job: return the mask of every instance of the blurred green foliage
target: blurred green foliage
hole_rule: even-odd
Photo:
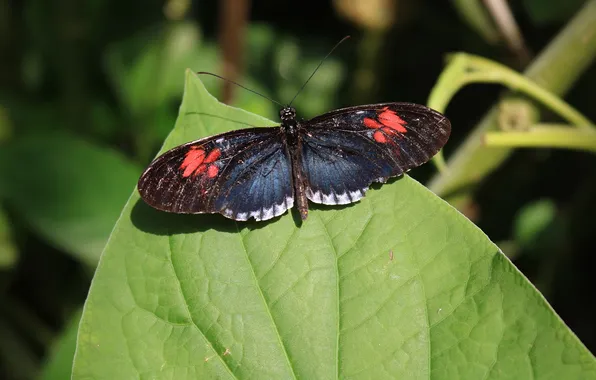
[[[519,212],[515,221],[514,230],[514,238],[523,248],[534,248],[547,228],[554,220],[556,216],[556,207],[552,201],[548,200],[538,200],[523,207]]]
[[[64,378],[64,372],[45,369],[53,342],[71,342],[77,312],[85,299],[95,263],[143,167],[150,161],[174,125],[183,89],[185,68],[222,73],[223,62],[219,31],[219,2],[149,1],[77,0],[28,0],[20,2],[1,0],[0,5],[0,213],[0,375],[1,379]],[[308,118],[331,109],[360,102],[405,101],[424,103],[443,66],[446,53],[463,50],[508,64],[516,61],[489,25],[482,29],[486,15],[468,1],[394,0],[394,23],[382,30],[370,30],[371,21],[343,18],[331,2],[287,3],[254,1],[243,38],[244,52],[238,82],[285,104],[291,99],[332,45],[346,34],[354,36],[328,59],[294,103],[301,117]],[[515,264],[541,289],[555,309],[591,350],[596,349],[596,305],[592,300],[594,256],[593,217],[596,212],[596,158],[586,153],[546,149],[518,151],[482,184],[466,213],[494,240],[509,240],[516,249]],[[585,1],[527,0],[511,5],[530,51],[541,51]],[[498,100],[499,90],[492,86],[478,85],[458,93],[446,112],[455,127],[445,153],[453,153],[489,106]],[[592,120],[596,120],[595,96],[596,70],[592,64],[565,99]],[[276,120],[278,106],[246,91],[234,88],[233,105]],[[205,82],[210,92],[221,97],[222,81],[206,76]],[[412,174],[422,181],[428,179],[434,168],[429,164]],[[543,119],[559,121],[546,111]]]
[[[584,2],[584,0],[574,0],[562,1],[550,0],[546,1],[542,0],[523,0],[522,3],[533,22],[537,25],[551,24],[564,21],[571,17]]]
[[[96,265],[113,225],[130,194],[142,169],[115,152],[62,133],[47,134],[40,133],[13,139],[0,153],[0,175],[5,181],[4,199],[13,208],[18,210],[19,216],[30,228],[48,241],[83,262],[93,267]]]

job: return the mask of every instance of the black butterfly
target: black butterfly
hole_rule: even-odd
[[[440,113],[422,105],[407,103],[384,103],[345,108],[333,111],[306,121],[297,121],[295,109],[288,106],[280,110],[281,125],[277,127],[242,129],[190,142],[172,149],[154,160],[142,175],[138,183],[139,192],[144,201],[156,209],[176,213],[219,213],[230,219],[245,221],[252,217],[258,221],[271,219],[282,214],[296,204],[302,219],[307,219],[309,202],[331,205],[346,204],[360,200],[373,182],[384,182],[390,177],[398,176],[426,162],[442,148],[450,136],[451,126],[449,120]]]

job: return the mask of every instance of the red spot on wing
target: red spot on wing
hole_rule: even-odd
[[[375,120],[367,117],[366,116],[363,120],[364,125],[369,128],[378,128],[382,127],[382,124]]]
[[[205,158],[205,151],[194,147],[187,152],[184,160],[179,168],[184,170],[183,177],[187,177],[191,175],[203,162]]]
[[[207,165],[203,163],[199,166],[198,167],[193,173],[195,176],[200,174],[206,172],[208,167]]]
[[[207,155],[204,149],[192,146],[186,154],[185,158],[180,166],[180,170],[184,170],[182,174],[183,177],[188,177],[192,175],[196,176],[201,174],[206,173],[209,178],[212,178],[216,176],[219,170],[216,166],[211,163],[215,162],[221,155],[221,150],[218,148],[213,149]]]
[[[181,163],[181,168],[184,168],[188,166],[197,162],[200,164],[202,163],[205,157],[205,151],[201,149],[193,149],[191,148],[186,154],[185,158],[182,164]]]
[[[207,172],[207,176],[210,178],[214,178],[217,175],[219,170],[217,166],[215,165],[210,165],[208,168]]]
[[[205,159],[204,162],[207,163],[211,163],[215,161],[221,156],[221,152],[219,148],[216,148],[209,152],[209,153]]]
[[[385,126],[393,129],[401,133],[407,133],[405,126],[407,122],[397,115],[395,111],[389,110],[388,107],[385,107],[378,117],[379,121]]]
[[[185,168],[183,173],[182,175],[183,177],[187,177],[191,175],[194,171],[196,169],[196,165],[192,164],[194,165],[190,165]]]
[[[385,143],[387,142],[387,138],[384,133],[380,130],[376,131],[375,131],[373,135],[374,140],[379,143]]]

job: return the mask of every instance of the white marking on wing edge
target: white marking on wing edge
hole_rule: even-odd
[[[309,188],[306,189],[306,194],[307,198],[316,203],[322,203],[321,194],[321,192],[319,191],[314,192]]]
[[[294,203],[294,198],[292,197],[287,197],[285,201],[286,207],[286,209],[289,209],[293,207]]]
[[[361,199],[368,188],[369,187],[363,188],[365,189],[346,192],[339,194],[336,193],[324,194],[320,191],[313,191],[309,188],[306,189],[306,195],[308,199],[315,203],[330,205],[340,205],[352,203],[357,201]]]
[[[287,210],[293,207],[294,201],[294,197],[287,197],[283,202],[279,204],[275,204],[268,208],[264,208],[248,213],[248,217],[253,217],[257,221],[262,221],[270,219],[278,216],[283,214]]]
[[[329,193],[331,194],[322,194],[322,203],[325,204],[329,205],[333,205],[337,204],[337,201],[334,193]]]
[[[273,206],[269,208],[263,208],[262,211],[262,219],[260,220],[266,220],[274,217],[274,206]]]
[[[368,187],[365,187],[365,188],[361,190],[352,191],[351,190],[350,195],[353,201],[356,201],[361,199],[364,195],[364,194],[368,189]]]
[[[231,218],[233,214],[233,211],[231,209],[227,208],[224,211],[224,216],[227,216],[225,217]]]
[[[235,219],[241,221],[246,221],[248,218],[248,213],[246,212],[242,212],[237,214]]]
[[[344,194],[337,195],[337,204],[348,204],[352,202],[349,196],[348,196],[347,192],[342,193]]]
[[[274,216],[277,216],[282,214],[287,208],[285,205],[285,202],[278,205],[277,204],[273,206],[273,212]]]

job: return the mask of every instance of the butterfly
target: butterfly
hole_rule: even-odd
[[[143,200],[152,207],[167,212],[189,214],[216,213],[238,221],[245,221],[251,218],[262,221],[277,217],[296,205],[303,221],[308,217],[308,202],[329,205],[344,205],[360,200],[374,181],[382,183],[430,160],[447,143],[452,125],[444,115],[423,105],[399,102],[345,107],[301,122],[296,119],[296,110],[289,105],[280,109],[281,125],[276,127],[252,128],[237,130],[189,142],[171,149],[154,160],[143,173],[138,183],[138,189]]]

